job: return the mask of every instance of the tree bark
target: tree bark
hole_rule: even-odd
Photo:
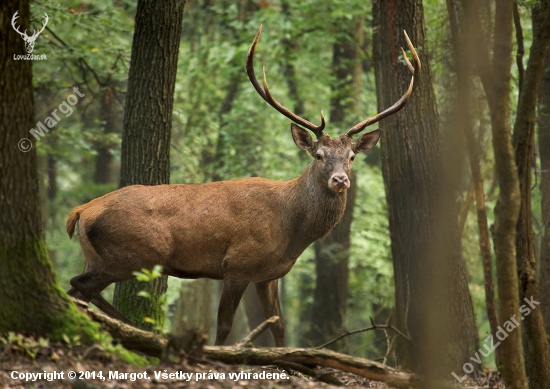
[[[255,348],[239,342],[236,346],[205,346],[202,350],[198,350],[198,356],[208,360],[240,365],[258,365],[262,366],[275,364],[294,363],[302,365],[328,367],[356,374],[371,380],[383,382],[395,388],[420,389],[419,377],[407,372],[403,372],[373,361],[337,353],[331,350],[310,348]],[[162,336],[135,328],[110,317],[101,312],[80,306],[93,320],[101,324],[103,329],[109,332],[113,338],[119,340],[124,347],[131,350],[138,351],[157,358],[162,357],[169,342]]]
[[[398,358],[402,364],[432,377],[449,376],[452,369],[460,368],[475,352],[478,342],[473,309],[468,287],[464,261],[462,257],[458,220],[459,208],[453,204],[457,188],[456,178],[461,176],[456,170],[461,168],[460,138],[452,133],[445,144],[445,159],[442,158],[444,145],[439,129],[439,122],[429,63],[422,2],[418,0],[399,1],[393,0],[374,0],[373,5],[373,41],[378,110],[386,109],[399,99],[410,83],[410,72],[400,60],[400,46],[406,47],[403,30],[407,32],[418,52],[423,66],[416,90],[404,109],[380,122],[381,134],[382,167],[387,199],[395,283],[397,327],[412,337],[419,349],[398,339],[397,344]]]
[[[464,134],[466,139],[473,184],[472,188],[475,195],[479,236],[479,244],[482,257],[487,315],[492,334],[496,334],[498,327],[498,320],[494,297],[492,254],[485,202],[485,197],[479,157],[480,142],[475,138],[474,131],[475,111],[472,105],[474,68],[472,63],[469,59],[476,56],[474,41],[480,37],[474,35],[473,17],[466,17],[463,13],[460,18],[455,0],[447,0],[447,4],[453,43],[453,56],[456,69],[458,94],[457,100],[454,104],[454,112],[452,122],[456,128],[452,129]],[[498,367],[500,364],[500,351],[498,347],[495,351],[495,360]]]
[[[540,157],[540,180],[542,219],[542,230],[540,256],[540,263],[539,286],[541,309],[543,316],[547,335],[550,334],[550,49],[548,49],[545,66],[540,85],[538,98],[539,102],[537,123],[538,127],[539,153]]]
[[[167,3],[150,0],[138,0],[129,76],[121,154],[121,187],[135,184],[150,185],[169,184],[170,168],[170,144],[173,102],[181,31],[185,0],[173,0]],[[113,304],[118,310],[135,324],[144,328],[152,328],[153,324],[144,322],[145,317],[151,318],[158,327],[164,324],[164,314],[159,297],[166,292],[167,278],[162,277],[146,284],[131,280],[116,284]],[[137,295],[140,290],[146,290],[153,298],[147,299]]]
[[[103,123],[103,138],[95,143],[95,149],[97,153],[95,161],[95,169],[93,175],[93,181],[97,184],[108,184],[112,182],[113,170],[113,161],[114,157],[111,151],[112,146],[105,138],[106,136],[115,132],[116,124],[116,120],[115,99],[112,87],[108,86],[104,88],[100,103],[100,118]]]
[[[535,251],[535,239],[532,221],[531,199],[532,175],[531,169],[533,156],[537,98],[538,89],[550,41],[550,0],[543,0],[532,9],[533,21],[533,40],[520,94],[513,134],[513,142],[521,196],[521,203],[519,216],[516,229],[516,243],[517,261],[519,272],[519,287],[520,305],[527,299],[540,301],[538,288],[536,256]],[[529,378],[529,387],[533,389],[546,387],[550,387],[550,351],[541,310],[533,309],[529,315],[522,316],[523,324],[523,343],[527,374]]]
[[[356,191],[356,174],[352,173],[350,178],[351,186],[348,190],[346,207],[343,217],[334,229],[326,238],[314,242],[316,279],[313,304],[310,308],[309,330],[305,335],[306,342],[312,345],[321,344],[341,333],[344,329],[348,292],[350,235]],[[332,72],[335,78],[331,87],[331,97],[330,120],[331,124],[336,130],[345,131],[347,126],[351,127],[354,110],[358,107],[356,101],[360,100],[358,95],[362,71],[360,57],[360,51],[363,40],[363,15],[355,17],[351,22],[340,22],[335,24],[349,27],[341,29],[337,35],[333,48]],[[330,346],[334,349],[341,350],[345,349],[345,342],[339,342]]]
[[[516,228],[520,207],[520,194],[517,170],[514,160],[509,117],[510,110],[509,106],[512,54],[512,12],[513,2],[509,0],[496,0],[493,53],[493,84],[488,100],[491,108],[492,140],[495,157],[495,165],[500,191],[495,210],[494,243],[495,247],[499,305],[499,322],[503,323],[514,317],[519,317],[517,268],[515,243],[516,235]],[[504,342],[500,345],[501,351],[502,375],[506,386],[518,389],[523,389],[527,387],[521,340],[521,331],[511,331]]]
[[[209,279],[198,279],[188,283],[182,284],[178,300],[176,302],[176,307],[173,318],[171,334],[176,338],[180,338],[185,336],[190,333],[193,334],[204,334],[207,338],[210,334],[211,314],[211,303],[212,297],[211,284],[213,281]]]
[[[21,55],[26,53],[23,39],[10,26],[13,15],[19,11],[17,22],[22,30],[30,30],[29,2],[25,0],[8,0],[0,3],[0,25],[4,26],[3,37],[0,41],[0,134],[0,307],[0,333],[11,331],[31,334],[61,341],[65,333],[68,337],[80,336],[84,343],[91,343],[97,334],[97,326],[78,310],[58,284],[48,257],[42,227],[37,170],[36,151],[29,139],[22,142],[22,138],[32,138],[29,134],[30,129],[36,127],[33,94],[31,61],[13,59],[14,54]]]

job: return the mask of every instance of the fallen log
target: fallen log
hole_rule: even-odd
[[[251,338],[250,334],[243,341],[234,346],[203,346],[202,351],[202,358],[234,365],[256,365],[260,366],[273,365],[295,364],[333,368],[341,371],[355,374],[374,381],[383,382],[392,387],[409,389],[420,388],[419,378],[415,374],[397,370],[374,361],[335,352],[327,349],[277,347],[261,348],[250,347]],[[169,343],[163,336],[135,328],[88,307],[80,301],[75,300],[79,307],[95,321],[101,324],[102,328],[129,350],[141,352],[147,355],[160,358]],[[253,330],[251,334],[257,336],[258,331]],[[268,327],[264,322],[263,329]]]

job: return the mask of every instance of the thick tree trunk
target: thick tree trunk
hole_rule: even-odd
[[[174,90],[177,70],[178,54],[185,0],[173,0],[167,3],[150,0],[138,0],[129,77],[121,155],[121,187],[136,184],[151,185],[168,184],[170,173],[170,144]],[[164,314],[159,297],[166,292],[167,278],[162,277],[147,284],[131,280],[116,284],[113,304],[118,310],[135,324],[144,328],[152,328],[152,324],[143,322],[146,317],[151,318],[157,326],[163,326]],[[153,298],[148,299],[137,296],[140,290],[146,290]]]
[[[373,40],[378,109],[382,110],[394,104],[406,89],[410,80],[410,72],[399,59],[401,46],[406,47],[403,35],[405,29],[418,51],[423,67],[418,86],[405,109],[381,122],[382,169],[384,178],[388,208],[396,293],[396,317],[399,328],[413,338],[420,348],[398,340],[397,349],[401,363],[417,372],[449,377],[451,369],[459,368],[474,354],[478,343],[473,310],[466,277],[465,265],[461,252],[458,218],[459,209],[453,202],[457,189],[455,177],[459,177],[456,168],[460,169],[462,155],[458,152],[460,141],[453,145],[447,141],[444,160],[442,140],[427,53],[422,2],[418,0],[399,1],[393,0],[373,0]],[[452,173],[444,174],[450,168],[455,169]],[[453,140],[458,139],[455,134],[450,134]]]
[[[306,342],[312,345],[321,344],[334,337],[340,335],[344,328],[348,291],[350,235],[357,184],[356,175],[352,173],[350,178],[351,186],[348,190],[346,207],[343,217],[331,233],[325,238],[314,243],[315,257],[316,280],[313,303],[310,309],[310,327],[305,336]],[[356,101],[360,100],[357,95],[361,80],[362,71],[360,57],[360,50],[363,40],[363,15],[354,18],[352,22],[338,24],[344,26],[351,26],[341,30],[333,47],[333,58],[332,69],[335,79],[331,87],[332,94],[331,98],[330,121],[332,126],[342,132],[354,124],[349,118],[357,106]],[[341,350],[345,348],[345,342],[332,344],[332,348]]]
[[[541,309],[547,334],[550,334],[550,47],[547,53],[545,67],[539,87],[539,96],[538,119],[537,117],[540,163],[540,169],[541,171],[540,180],[542,218],[542,231],[540,255],[540,263],[539,286]]]
[[[87,344],[93,340],[98,328],[86,316],[79,312],[58,284],[50,263],[42,231],[36,152],[29,138],[29,130],[36,126],[33,94],[31,61],[13,59],[14,54],[21,55],[26,53],[23,40],[10,26],[13,15],[19,11],[18,23],[21,30],[29,30],[29,1],[9,0],[0,3],[0,25],[4,26],[3,37],[0,41],[0,134],[0,327],[0,334],[9,331],[22,332],[61,341],[63,334],[71,337],[79,335]]]
[[[534,139],[536,115],[537,95],[540,80],[550,41],[550,0],[542,0],[539,4],[533,7],[533,40],[520,94],[513,134],[513,141],[521,195],[521,206],[516,231],[516,240],[517,260],[519,272],[519,288],[520,304],[524,304],[524,299],[540,301],[538,287],[536,258],[535,251],[535,239],[532,221],[531,199],[532,175],[531,168],[534,149]],[[533,309],[529,315],[522,316],[524,333],[523,343],[527,374],[529,378],[529,387],[533,389],[550,387],[550,351],[544,325],[541,309]]]

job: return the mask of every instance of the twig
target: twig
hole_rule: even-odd
[[[251,347],[253,346],[252,342],[271,325],[276,322],[280,318],[277,316],[273,316],[262,323],[254,329],[247,334],[242,340],[235,345],[237,347]]]
[[[391,324],[391,322],[393,311],[390,315],[386,324],[375,324],[373,319],[370,316],[371,326],[369,327],[352,331],[348,331],[329,341],[315,348],[318,349],[324,348],[345,337],[356,334],[378,329],[389,329],[393,331],[398,335],[402,337],[406,340],[413,344],[415,344],[411,337],[405,334]]]
[[[387,338],[388,350],[386,351],[386,355],[384,355],[384,359],[382,362],[383,365],[386,365],[388,360],[388,356],[389,356],[392,350],[393,346],[393,342],[397,336],[394,336],[390,341],[390,337],[389,337],[387,332],[385,330],[384,333],[385,333]],[[395,359],[395,354],[394,356],[394,361]]]
[[[311,377],[322,382],[333,385],[338,386],[344,386],[344,384],[330,373],[322,373],[313,369],[311,369],[299,363],[291,362],[275,362],[275,365],[282,367],[286,369],[290,369],[294,370]]]

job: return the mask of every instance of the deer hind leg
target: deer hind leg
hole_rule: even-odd
[[[121,281],[120,277],[115,276],[104,272],[97,268],[96,268],[73,278],[70,281],[72,288],[69,292],[72,296],[79,293],[85,298],[83,300],[87,302],[91,302],[108,315],[119,320],[131,325],[132,323],[101,296],[101,292],[112,283],[117,281]]]
[[[79,235],[79,241],[85,260],[85,264],[83,273],[71,279],[70,283],[72,287],[67,293],[71,296],[92,303],[109,316],[131,325],[132,323],[101,296],[101,292],[108,286],[114,282],[123,281],[130,278],[125,274],[132,274],[123,269],[115,268],[111,271],[106,271],[105,261],[100,256],[93,247],[85,234]],[[83,223],[79,227],[82,231],[86,230]]]
[[[73,287],[66,292],[69,296],[81,300],[87,303],[88,303],[91,301],[83,295],[83,294]],[[89,271],[89,267],[87,263],[86,263],[83,270],[82,274],[85,273]]]
[[[66,292],[68,295],[72,297],[83,301],[87,303],[91,302],[90,301],[90,300],[86,298],[83,294],[73,287],[71,287],[71,289]]]
[[[285,345],[284,325],[278,293],[278,279],[268,281],[255,283],[258,296],[266,319],[268,319],[273,316],[278,316],[279,318],[276,322],[271,325],[270,329],[274,338],[277,347],[284,347]]]
[[[248,279],[244,281],[237,279],[234,277],[224,277],[224,279],[219,306],[217,321],[216,345],[223,345],[229,334],[232,327],[233,320],[240,301],[249,283]]]

